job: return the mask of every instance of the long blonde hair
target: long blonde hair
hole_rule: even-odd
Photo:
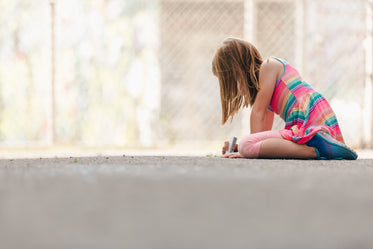
[[[248,105],[252,106],[255,101],[259,87],[259,73],[262,62],[262,58],[258,50],[249,42],[235,38],[229,38],[224,41],[222,45],[217,51],[213,59],[212,66],[212,71],[214,75],[218,77],[219,81],[222,110],[222,124],[224,125],[230,117],[232,121],[234,115],[239,111],[241,107],[248,107]]]

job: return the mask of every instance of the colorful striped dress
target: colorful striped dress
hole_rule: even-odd
[[[302,79],[297,70],[284,60],[275,58],[283,64],[284,68],[284,72],[281,77],[277,80],[269,108],[272,111],[279,115],[285,122],[285,129],[280,131],[283,138],[302,144],[308,142],[319,130],[323,130],[327,132],[333,137],[339,141],[344,143],[343,137],[337,121],[336,116],[328,102],[321,94],[316,91],[306,82]]]

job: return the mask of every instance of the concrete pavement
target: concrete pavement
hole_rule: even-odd
[[[0,160],[0,248],[150,248],[154,249],[181,248],[303,248],[373,248],[373,160],[365,159],[354,161],[265,160],[229,159],[209,157],[135,156],[128,155],[113,157],[10,159]]]

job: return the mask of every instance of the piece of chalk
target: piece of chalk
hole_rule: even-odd
[[[226,152],[227,153],[232,153],[235,145],[237,141],[237,138],[236,137],[232,137],[229,142],[228,149]]]

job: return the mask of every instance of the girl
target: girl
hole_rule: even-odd
[[[251,134],[243,138],[235,148],[235,152],[224,154],[229,149],[226,141],[222,150],[224,157],[233,158],[282,158],[305,159],[349,159],[353,160],[357,159],[357,154],[345,145],[336,117],[327,100],[302,79],[297,70],[285,61],[278,58],[270,58],[263,61],[259,52],[252,44],[241,39],[229,38],[224,41],[222,46],[218,49],[212,63],[212,72],[219,79],[222,110],[222,124],[226,123],[229,117],[232,121],[233,116],[243,107],[252,106],[250,121]],[[285,129],[272,131],[271,132],[275,112],[286,122]]]

